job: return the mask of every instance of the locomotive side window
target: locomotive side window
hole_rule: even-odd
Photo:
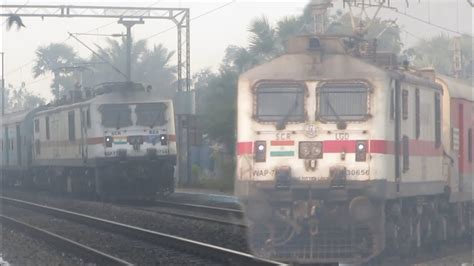
[[[129,106],[125,104],[108,104],[106,105],[102,105],[99,109],[101,113],[102,117],[102,126],[110,128],[116,128],[118,129],[123,127],[127,127],[132,125],[131,111]]]
[[[138,104],[135,110],[137,116],[137,120],[136,125],[141,126],[151,127],[164,125],[167,122],[165,116],[166,104],[162,103],[144,103],[142,104]]]
[[[472,133],[472,128],[468,130],[468,158],[469,162],[472,162],[473,160],[473,150]]]
[[[409,137],[405,135],[402,140],[403,142],[403,172],[407,172],[409,169]]]
[[[74,111],[69,111],[68,114],[68,124],[69,136],[69,140],[71,141],[75,140],[75,115]]]
[[[46,139],[49,140],[50,138],[50,123],[49,116],[46,116],[45,119],[45,125],[46,135]]]
[[[39,123],[39,119],[36,119],[34,122],[35,133],[38,133],[40,129],[38,128],[40,127]]]
[[[416,139],[419,139],[421,133],[420,116],[420,90],[417,88],[415,92],[415,133]]]
[[[323,120],[333,121],[344,120],[363,120],[367,118],[368,114],[368,94],[369,90],[368,87],[363,84],[324,84],[319,90],[319,117]]]
[[[402,111],[403,119],[406,120],[408,119],[408,94],[409,96],[408,90],[404,89],[402,95]]]
[[[395,118],[395,105],[394,100],[395,102],[395,92],[392,88],[391,92],[390,103],[390,117],[393,121]]]
[[[282,120],[295,122],[304,120],[305,116],[304,97],[304,88],[296,84],[289,85],[267,84],[263,84],[257,88],[256,93],[257,104],[256,109],[256,116],[257,120],[265,122],[277,122]]]
[[[434,103],[435,108],[434,113],[435,117],[434,122],[435,120],[435,143],[436,147],[439,147],[441,144],[441,108],[440,95],[439,93],[435,93],[435,105]]]

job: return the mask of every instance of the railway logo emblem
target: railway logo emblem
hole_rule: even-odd
[[[308,138],[313,138],[317,136],[318,132],[318,128],[317,128],[316,124],[312,123],[306,123],[304,127],[304,132],[305,136],[310,137]]]

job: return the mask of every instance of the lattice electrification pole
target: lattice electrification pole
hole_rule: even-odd
[[[121,20],[133,20],[137,21],[149,19],[163,19],[173,21],[178,29],[179,39],[181,40],[177,45],[178,54],[182,54],[182,59],[178,59],[178,91],[190,91],[190,38],[189,29],[190,21],[189,8],[166,8],[144,7],[128,7],[106,6],[90,6],[68,5],[0,5],[0,16],[8,16],[15,14],[21,17],[36,17],[44,19],[48,17],[65,18],[113,18]]]

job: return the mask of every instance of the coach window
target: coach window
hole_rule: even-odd
[[[45,117],[45,123],[46,139],[49,140],[50,138],[50,123],[49,116]]]
[[[415,133],[416,139],[419,139],[421,133],[420,116],[420,91],[417,87],[415,94]]]
[[[136,125],[140,126],[144,126],[152,128],[155,126],[159,126],[163,125],[167,122],[165,116],[165,111],[167,107],[165,103],[144,103],[137,105],[135,111],[137,118]]]
[[[34,121],[34,126],[36,134],[37,133],[39,133],[40,129],[39,119],[37,119]]]
[[[408,90],[404,89],[402,95],[402,111],[403,119],[406,120],[408,119]]]
[[[125,104],[106,104],[100,106],[99,110],[102,116],[102,123],[103,127],[121,129],[119,128],[127,127],[132,125],[131,111],[129,106]]]
[[[68,114],[68,123],[69,139],[70,141],[74,141],[75,139],[75,112],[73,111],[69,111]]]
[[[354,121],[367,119],[369,114],[368,105],[368,99],[369,89],[366,84],[360,83],[349,84],[341,83],[328,83],[319,88],[318,92],[319,104],[319,117],[321,120],[332,121],[345,120]]]
[[[263,122],[282,122],[283,125],[286,122],[297,122],[305,120],[305,108],[304,104],[305,88],[299,84],[274,84],[268,83],[259,85],[256,90],[256,111],[255,115],[257,120]]]

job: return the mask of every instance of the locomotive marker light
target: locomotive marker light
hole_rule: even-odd
[[[255,161],[258,162],[265,162],[266,160],[266,142],[264,141],[256,141],[255,144]]]

